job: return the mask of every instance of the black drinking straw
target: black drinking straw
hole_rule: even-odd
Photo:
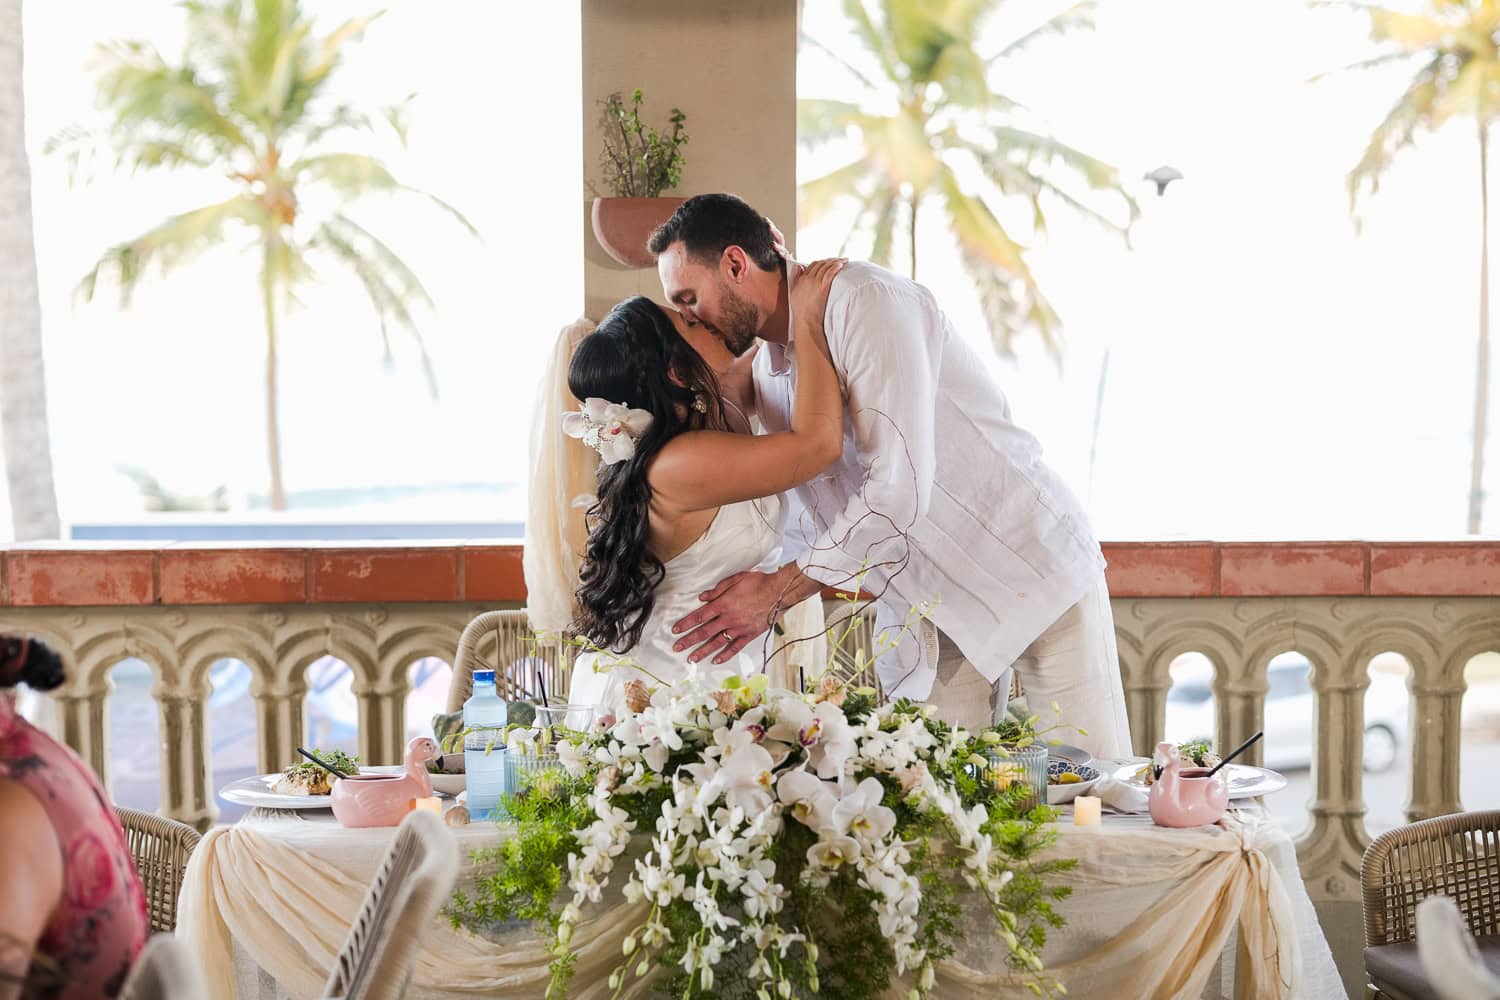
[[[548,702],[547,695],[540,667],[535,667],[534,672],[541,694],[543,709],[548,710]]]
[[[1220,763],[1211,770],[1205,777],[1210,777],[1234,758],[1247,749],[1263,736],[1263,731],[1259,731],[1248,739],[1233,751],[1222,759]]]
[[[323,761],[315,755],[301,747],[297,747],[296,751],[326,770],[336,778],[342,778],[346,776]]]

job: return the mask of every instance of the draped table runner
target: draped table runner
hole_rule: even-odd
[[[1233,812],[1221,826],[1184,830],[1158,829],[1147,817],[1107,815],[1101,827],[1076,828],[1065,814],[1049,854],[1079,859],[1076,870],[1061,876],[1074,890],[1058,907],[1068,926],[1050,932],[1043,960],[1074,997],[1309,998],[1343,996],[1343,988],[1301,880],[1291,839],[1257,805]],[[326,813],[255,813],[236,826],[212,829],[194,853],[182,888],[177,932],[196,954],[213,996],[274,1000],[317,996],[391,838],[392,829],[344,830]],[[415,965],[411,997],[540,997],[549,979],[543,942],[529,926],[502,927],[482,937],[455,930],[441,917],[434,924]],[[934,996],[945,999],[1031,996],[1007,971],[987,908],[979,904],[967,909],[963,939],[954,957],[940,964]],[[617,895],[631,867],[621,863],[612,882],[616,896],[586,910],[572,940],[580,952],[569,995],[587,1000],[611,995],[605,980],[620,960],[622,940],[645,915]],[[478,824],[454,829],[467,862],[459,881],[474,878],[468,852],[500,842],[504,827]]]

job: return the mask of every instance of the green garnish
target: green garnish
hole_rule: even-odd
[[[353,776],[359,773],[358,755],[348,755],[341,750],[336,749],[329,751],[317,750],[311,751],[330,767],[344,775]],[[316,764],[310,761],[303,760],[288,767],[288,772],[318,772],[323,773],[323,769]]]

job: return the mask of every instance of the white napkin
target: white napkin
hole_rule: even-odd
[[[1089,790],[1089,794],[1100,798],[1103,806],[1120,813],[1142,813],[1148,809],[1148,789],[1132,783],[1121,781],[1109,776],[1100,778]]]

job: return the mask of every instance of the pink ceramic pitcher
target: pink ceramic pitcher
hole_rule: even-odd
[[[1167,764],[1149,790],[1149,811],[1156,825],[1180,828],[1216,823],[1226,811],[1228,797],[1227,785],[1222,775],[1207,777],[1210,768],[1183,767],[1178,747],[1169,742],[1161,742],[1156,753],[1167,760]]]
[[[426,764],[438,756],[438,746],[432,738],[420,737],[409,741],[404,762],[404,773],[396,775],[363,774],[341,778],[332,785],[331,802],[335,816],[345,828],[397,826],[408,811],[411,799],[432,797],[433,792]]]

